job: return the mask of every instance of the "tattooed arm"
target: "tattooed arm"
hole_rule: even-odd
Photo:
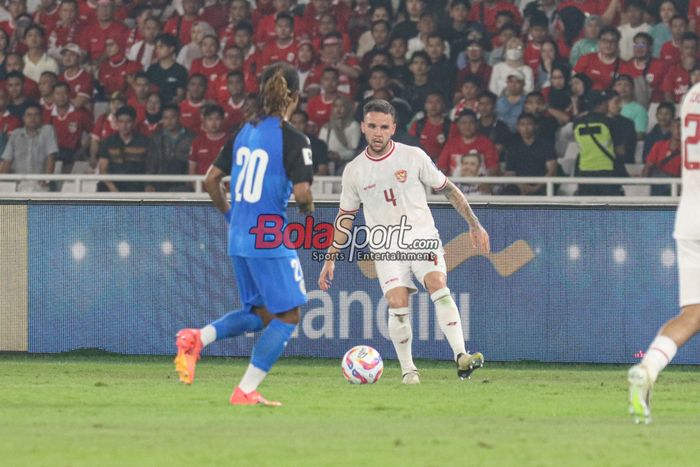
[[[487,253],[490,251],[490,244],[489,235],[480,223],[463,193],[459,189],[452,181],[448,180],[443,192],[447,199],[461,216],[466,220],[470,228],[469,234],[472,242],[472,246],[482,252]]]

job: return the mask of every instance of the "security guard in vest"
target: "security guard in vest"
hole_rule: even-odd
[[[624,167],[624,143],[619,133],[615,135],[613,121],[606,115],[609,101],[612,97],[611,91],[604,91],[591,90],[583,98],[584,109],[587,111],[574,119],[573,126],[574,137],[579,147],[579,155],[576,167],[576,176],[585,177],[608,177],[627,176]],[[595,185],[579,184],[578,195],[583,196],[619,196],[623,193],[620,185]]]

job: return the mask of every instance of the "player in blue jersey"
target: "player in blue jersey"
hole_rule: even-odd
[[[261,92],[257,114],[246,123],[223,149],[206,175],[205,186],[214,204],[224,215],[229,224],[228,246],[243,308],[230,312],[201,329],[181,329],[176,336],[177,353],[175,365],[181,381],[189,385],[193,382],[196,365],[203,347],[215,341],[240,335],[246,332],[263,331],[253,349],[250,363],[230,399],[233,405],[249,405],[258,404],[278,406],[279,402],[266,400],[257,392],[257,388],[281,354],[300,319],[300,306],[307,302],[303,275],[296,251],[282,244],[273,248],[256,248],[256,236],[249,231],[258,224],[258,217],[265,215],[281,216],[286,226],[287,205],[292,191],[301,212],[313,212],[313,204],[310,186],[313,177],[310,141],[288,122],[299,101],[299,82],[296,70],[285,64],[275,64],[265,70],[261,79]],[[227,198],[221,182],[230,173],[231,203]]]

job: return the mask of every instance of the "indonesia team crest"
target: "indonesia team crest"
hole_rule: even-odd
[[[402,169],[401,169],[395,172],[395,174],[396,180],[402,183],[404,183],[407,179],[407,171]]]

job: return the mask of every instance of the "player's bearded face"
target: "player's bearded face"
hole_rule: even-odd
[[[369,112],[365,117],[361,127],[369,146],[370,154],[379,156],[383,154],[396,129],[396,123],[391,115],[378,112]]]

